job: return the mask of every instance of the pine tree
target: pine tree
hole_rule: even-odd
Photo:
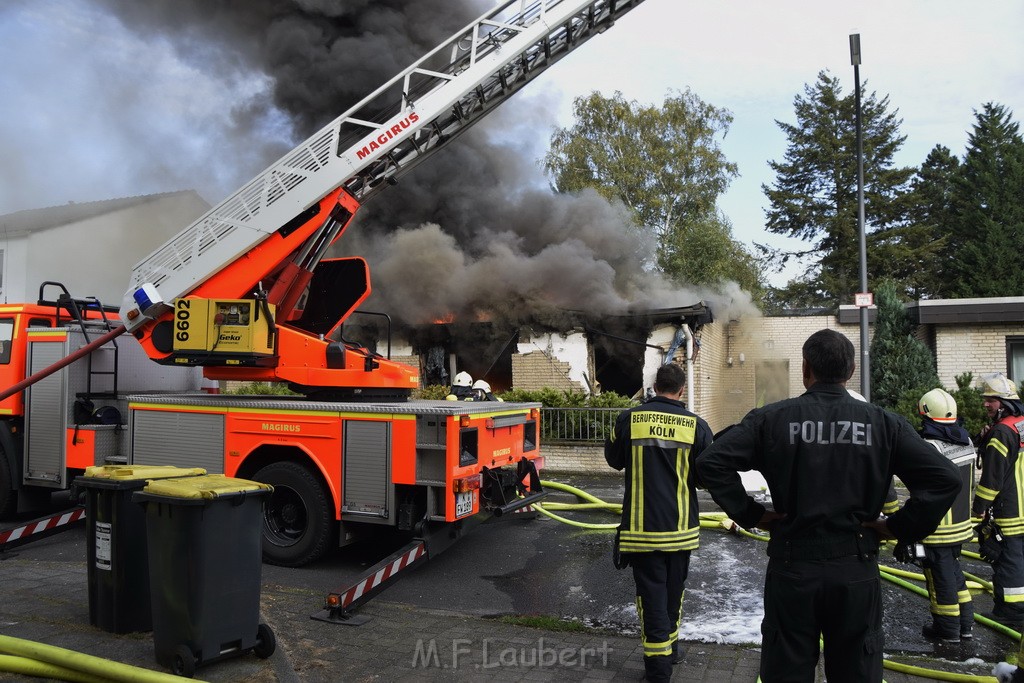
[[[914,327],[900,298],[898,285],[891,281],[885,281],[875,288],[877,311],[874,334],[870,347],[871,369],[871,401],[882,407],[905,413],[907,403],[915,403],[927,391],[940,386],[933,357],[926,345],[914,336]]]
[[[1020,255],[1020,247],[1024,242],[1024,143],[1010,111],[1000,104],[987,103],[975,114],[976,120],[956,183],[952,206],[951,232],[946,260],[950,273],[940,294],[951,297],[1024,296],[1024,267]]]
[[[784,162],[768,162],[777,175],[773,186],[761,186],[771,204],[766,213],[766,230],[812,243],[804,251],[766,250],[780,266],[793,257],[812,257],[808,276],[793,284],[791,293],[829,307],[850,299],[859,288],[859,256],[855,92],[844,96],[838,80],[822,70],[815,84],[805,86],[804,95],[794,98],[796,124],[776,122],[789,139]],[[862,97],[862,134],[864,158],[865,213],[869,231],[888,230],[906,224],[908,211],[906,195],[913,168],[894,168],[893,157],[906,139],[898,133],[902,121],[889,110],[889,99],[872,93]],[[869,252],[869,271],[876,263]]]
[[[903,292],[913,300],[936,295],[945,289],[948,274],[940,264],[948,249],[949,233],[952,217],[952,206],[959,169],[959,160],[943,145],[935,145],[912,180],[908,204],[909,222],[905,225],[877,232],[871,236],[872,260],[871,276],[880,279],[890,279],[899,283]]]

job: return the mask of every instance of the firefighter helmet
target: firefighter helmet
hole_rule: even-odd
[[[936,388],[925,393],[920,399],[918,405],[920,415],[927,417],[939,423],[948,424],[956,424],[957,416],[957,405],[953,396],[941,388]]]
[[[468,372],[462,371],[457,374],[454,378],[452,385],[458,387],[470,387],[473,383],[472,377]]]
[[[485,393],[491,393],[491,387],[487,381],[481,379],[472,384],[472,388],[475,390],[479,390]]]
[[[993,397],[1003,399],[1018,401],[1020,400],[1015,386],[1006,376],[1001,373],[993,373],[982,376],[981,395],[985,397]]]

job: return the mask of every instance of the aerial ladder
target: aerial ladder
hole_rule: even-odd
[[[522,509],[546,494],[540,487],[540,404],[405,400],[420,383],[417,370],[349,342],[334,332],[370,294],[369,269],[362,257],[325,258],[329,247],[341,236],[361,204],[417,166],[574,49],[604,31],[643,0],[506,0],[462,29],[302,143],[133,267],[115,327],[0,393],[2,401],[130,332],[141,344],[132,353],[153,361],[151,382],[136,370],[131,394],[120,398],[129,416],[125,436],[115,444],[119,462],[190,466],[271,484],[275,490],[264,509],[264,558],[293,567],[319,558],[332,541],[342,545],[387,526],[415,537],[406,557],[395,559],[402,568],[440,551],[473,522]],[[176,366],[202,370],[207,379],[282,382],[311,399],[213,396],[177,388],[168,376]],[[62,422],[51,420],[37,430],[36,442],[51,438],[70,444],[55,467],[61,471],[57,489],[86,466],[110,461],[106,453],[82,445]],[[19,429],[0,450],[7,458],[7,482],[0,503],[28,493]],[[330,608],[336,617],[366,598],[367,587],[336,592]],[[397,574],[389,563],[368,589],[375,592]],[[67,371],[46,381],[63,391],[71,376]],[[50,339],[48,328],[33,336],[33,347]],[[71,409],[57,404],[58,417]]]
[[[327,249],[343,233],[361,204],[446,145],[568,53],[610,27],[642,0],[514,0],[503,2],[462,29],[302,143],[135,266],[119,312],[127,330],[139,340],[150,358],[162,364],[202,365],[207,378],[287,382],[302,393],[340,399],[402,399],[419,384],[417,371],[351,344],[331,340],[327,337],[370,293],[367,263],[361,258],[324,259]]]

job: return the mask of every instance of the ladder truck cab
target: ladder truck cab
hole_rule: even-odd
[[[447,144],[568,53],[611,26],[641,0],[506,0],[465,27],[301,144],[135,266],[118,315],[146,355],[159,366],[176,369],[200,368],[207,379],[285,382],[297,396],[267,398],[143,392],[127,398],[127,459],[132,463],[182,465],[265,482],[275,486],[264,513],[264,559],[291,566],[311,562],[331,547],[388,527],[418,535],[440,525],[452,536],[471,518],[514,511],[540,497],[540,404],[409,401],[408,396],[419,384],[419,371],[346,341],[339,330],[371,292],[368,266],[362,258],[324,258],[329,247],[343,234],[361,204]]]
[[[90,466],[127,462],[127,393],[152,390],[199,391],[203,379],[198,369],[174,369],[153,364],[137,344],[110,339],[77,360],[29,385],[24,392],[14,393],[0,400],[0,518],[43,509],[49,504],[52,492],[66,490],[75,476]],[[100,341],[118,322],[116,309],[106,307],[94,297],[73,298],[61,283],[47,281],[40,286],[37,303],[0,305],[0,386],[12,387],[63,359],[73,358],[84,346]]]

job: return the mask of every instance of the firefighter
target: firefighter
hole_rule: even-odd
[[[446,396],[446,400],[458,401],[461,400],[473,400],[472,378],[469,373],[462,371],[454,377],[450,393]]]
[[[922,562],[930,600],[932,623],[923,625],[922,634],[928,638],[950,643],[955,643],[972,637],[973,617],[973,604],[959,560],[962,544],[972,538],[970,506],[974,476],[975,448],[967,432],[958,420],[956,400],[940,387],[923,394],[918,404],[922,421],[921,436],[934,446],[958,468],[963,486],[955,501],[934,532],[923,540],[924,556]]]
[[[474,401],[496,401],[500,402],[504,400],[497,397],[492,393],[489,383],[481,379],[472,384],[472,396]]]
[[[983,376],[981,389],[984,405],[991,422],[991,427],[984,435],[980,449],[981,474],[972,506],[972,513],[978,517],[985,515],[997,526],[1000,553],[993,563],[994,608],[988,617],[1016,630],[1024,626],[1024,512],[1021,508],[1021,502],[1024,497],[1024,484],[1020,472],[1022,464],[1019,460],[1024,431],[1024,407],[1012,382],[1000,373]]]
[[[869,403],[857,401],[844,389],[855,368],[855,349],[847,337],[829,328],[812,334],[803,345],[803,395],[751,410],[742,421],[697,457],[697,476],[726,514],[744,528],[757,527],[771,531],[765,581],[760,676],[765,683],[814,681],[819,654],[819,636],[824,641],[825,673],[829,683],[882,681],[883,657],[882,604],[877,556],[880,538],[897,538],[902,549],[932,533],[962,487],[955,467],[916,433],[906,420]],[[739,472],[758,470],[770,486],[772,511],[746,493]],[[894,474],[909,488],[910,497],[901,509],[884,519],[879,516]]]
[[[620,527],[616,538],[617,555],[632,567],[636,590],[637,613],[640,621],[646,679],[650,681],[669,681],[674,664],[682,659],[677,642],[690,555],[699,545],[699,513],[693,464],[695,457],[712,442],[711,431],[706,422],[685,408],[681,401],[685,385],[685,373],[677,364],[659,366],[654,382],[655,396],[643,404],[621,412],[605,445],[605,458],[612,468],[625,471],[625,486]]]

